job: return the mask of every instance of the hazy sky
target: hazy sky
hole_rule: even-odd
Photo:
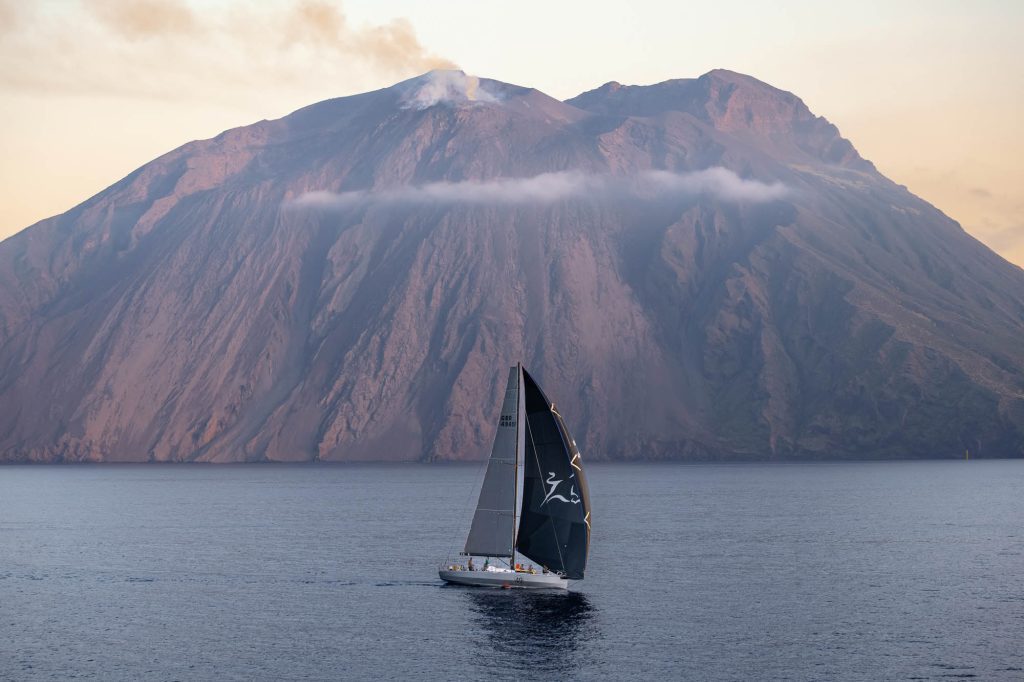
[[[637,85],[697,75],[718,67],[741,71],[799,95],[815,113],[830,119],[886,175],[933,203],[1009,260],[1024,266],[1024,1],[860,0],[856,2],[785,1],[692,3],[644,0],[626,2],[518,0],[514,2],[378,0],[38,0],[32,3],[0,0],[0,238],[74,206],[153,158],[185,142],[265,118],[275,118],[315,101],[385,86],[437,66],[455,65],[471,73],[534,87],[563,99],[611,80]]]

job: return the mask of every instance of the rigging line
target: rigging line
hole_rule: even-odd
[[[553,522],[552,517],[548,514],[548,523],[551,529],[555,539],[555,544],[561,564],[563,574],[567,571],[561,551],[558,535]],[[525,426],[529,434],[535,460],[537,464],[537,470],[543,482],[543,475],[539,460],[535,443],[532,434],[528,417]]]
[[[468,510],[473,502],[474,492],[478,492],[482,486],[483,480],[490,462],[489,454],[478,466],[476,475],[477,483],[476,487],[470,487],[466,494],[466,498],[462,506],[461,515],[465,519]],[[458,547],[458,541],[460,534],[460,528],[459,524],[452,524],[453,530],[453,536],[446,559],[446,564],[450,563],[452,547]],[[472,522],[475,515],[475,506],[473,514],[470,518],[470,529],[472,526]]]

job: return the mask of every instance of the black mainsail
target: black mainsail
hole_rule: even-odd
[[[583,579],[589,549],[590,531],[589,495],[578,450],[554,404],[550,402],[528,372],[522,369],[526,429],[522,452],[525,468],[521,510],[516,547],[520,553],[547,568],[574,580]]]

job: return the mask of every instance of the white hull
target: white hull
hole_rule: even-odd
[[[439,572],[439,577],[446,582],[464,585],[500,588],[525,588],[568,589],[568,580],[555,574],[551,574],[504,571],[479,571],[451,570],[443,567]]]

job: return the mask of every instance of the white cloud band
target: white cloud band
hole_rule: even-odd
[[[289,202],[288,207],[328,210],[341,210],[379,204],[447,204],[492,205],[547,204],[563,200],[620,193],[643,197],[690,196],[710,196],[724,201],[758,203],[768,202],[784,198],[790,191],[781,182],[767,183],[742,178],[728,169],[717,167],[704,170],[685,173],[650,170],[631,175],[588,174],[577,171],[550,172],[523,178],[499,178],[483,181],[442,182],[336,193],[321,191],[307,193]]]

